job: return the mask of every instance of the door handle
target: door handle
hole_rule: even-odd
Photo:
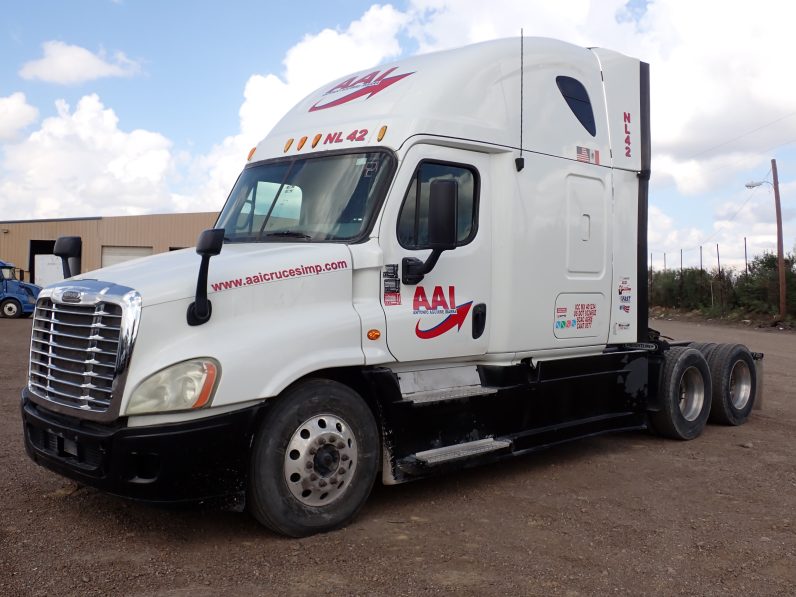
[[[473,339],[478,339],[483,333],[485,329],[487,309],[485,303],[481,303],[474,306],[472,318],[472,335]]]

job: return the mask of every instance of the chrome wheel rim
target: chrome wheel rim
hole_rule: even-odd
[[[10,302],[3,305],[3,311],[4,315],[8,317],[14,317],[17,313],[18,309],[14,303]]]
[[[731,403],[734,408],[740,410],[744,408],[748,403],[751,396],[751,373],[748,364],[742,360],[737,360],[733,365],[730,373],[729,394]]]
[[[701,373],[698,368],[691,366],[683,374],[680,380],[679,389],[679,406],[681,413],[685,420],[691,422],[696,420],[701,412],[704,404],[705,396],[705,389],[704,380]]]
[[[358,450],[355,438],[348,424],[339,415],[323,414],[308,419],[297,428],[287,445],[284,456],[284,478],[291,495],[304,505],[315,507],[327,505],[339,499],[346,491],[356,470]]]

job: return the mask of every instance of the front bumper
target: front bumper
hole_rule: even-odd
[[[54,413],[31,403],[26,388],[22,393],[21,405],[26,451],[36,463],[73,480],[122,497],[155,502],[193,501],[237,494],[245,490],[251,442],[261,405],[207,418],[181,423],[135,428],[124,427],[121,422],[111,425],[103,425]]]

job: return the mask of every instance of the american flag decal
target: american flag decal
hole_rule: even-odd
[[[576,151],[576,157],[578,161],[589,163],[600,164],[599,154],[599,150],[591,150],[585,147],[577,146]]]

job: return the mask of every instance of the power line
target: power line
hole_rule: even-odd
[[[733,222],[743,209],[755,195],[756,191],[756,188],[750,190],[749,196],[746,199],[730,218],[721,221]],[[697,249],[701,246],[716,238],[720,231],[715,231],[711,235],[701,240],[697,246],[686,248],[680,250],[687,251],[692,251]],[[770,168],[763,178],[767,179],[771,172]]]
[[[692,159],[699,156],[729,144],[775,124],[781,121],[792,117],[796,115],[796,112],[792,112],[762,125],[741,134],[728,140],[708,148],[685,158],[686,159]]]

